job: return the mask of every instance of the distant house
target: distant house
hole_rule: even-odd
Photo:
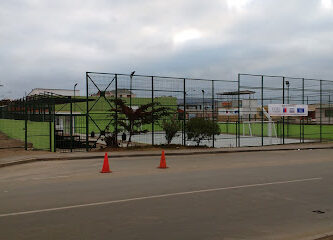
[[[27,96],[39,95],[44,94],[52,94],[64,96],[80,96],[80,90],[75,90],[75,94],[74,95],[74,90],[68,89],[54,89],[38,88],[34,88]]]
[[[3,99],[1,100],[0,101],[0,106],[4,106],[8,105],[11,101],[8,99]]]
[[[120,98],[131,98],[129,97],[135,98],[136,96],[136,94],[132,94],[134,93],[127,89],[117,89],[117,97]],[[100,95],[105,94],[105,97],[114,97],[116,93],[116,91],[114,90],[110,90],[112,91],[107,91],[103,92],[99,91],[95,94],[90,95],[93,96],[102,96]]]
[[[185,109],[186,113],[186,118],[203,117],[208,118],[212,118],[213,110],[212,112],[212,107],[213,103],[211,98],[205,98],[195,97],[189,98],[190,97],[186,98],[186,105]],[[179,118],[183,118],[184,108],[184,100],[182,99],[177,99],[178,110]]]
[[[323,124],[332,124],[333,122],[333,107],[329,104],[322,104],[320,107],[320,104],[316,104],[315,109],[315,122],[318,124],[322,123]]]
[[[219,93],[217,95],[218,121],[237,121],[239,116],[244,120],[250,121],[257,118],[257,114],[261,113],[260,107],[256,98],[255,100],[255,92],[248,90],[244,90],[240,91],[231,91]]]

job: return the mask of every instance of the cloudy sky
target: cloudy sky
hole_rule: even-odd
[[[0,97],[20,97],[33,88],[72,88],[77,81],[80,89],[84,91],[85,71],[128,73],[134,70],[139,74],[222,79],[235,79],[238,73],[261,73],[314,78],[333,79],[333,0],[166,0],[49,0],[0,0],[0,62],[1,78]]]

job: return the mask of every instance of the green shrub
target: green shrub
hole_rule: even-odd
[[[217,123],[213,121],[204,119],[202,118],[191,118],[186,124],[186,130],[187,138],[191,140],[192,138],[197,144],[199,147],[201,140],[208,138],[212,138],[215,135],[219,135],[220,133],[220,129]]]
[[[162,123],[162,127],[165,132],[165,137],[168,145],[169,145],[174,137],[178,136],[177,133],[177,132],[181,130],[181,125],[179,121],[175,119],[170,119],[172,120],[164,120]]]

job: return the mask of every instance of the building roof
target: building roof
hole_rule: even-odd
[[[244,95],[255,94],[255,92],[253,91],[247,90],[244,90],[240,91],[235,91],[229,92],[217,93],[217,95],[231,96],[236,95]]]
[[[122,94],[120,93],[124,94],[122,93],[128,94],[132,94],[130,93],[134,94],[128,89],[126,89],[118,88],[117,90],[117,94]],[[115,94],[115,90],[110,90],[112,91],[105,91],[107,92]]]
[[[38,94],[40,95],[27,96],[26,98],[27,104],[63,104],[77,102],[86,102],[87,100],[83,98],[72,98],[69,96],[64,96],[53,94]],[[93,101],[93,99],[89,99],[88,101]]]
[[[28,96],[37,95],[45,93],[52,93],[60,95],[69,96],[73,95],[74,91],[74,89],[55,89],[39,88],[35,88],[31,90],[31,91],[28,95]],[[80,93],[80,90],[76,89],[75,92],[78,93]],[[78,95],[80,94],[76,94]],[[61,94],[62,93],[64,94]]]

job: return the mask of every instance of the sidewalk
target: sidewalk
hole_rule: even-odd
[[[42,151],[21,151],[20,154],[15,154],[15,151],[6,155],[0,155],[0,168],[3,167],[39,161],[49,161],[72,160],[83,160],[88,159],[103,158],[105,153],[103,152],[83,152],[61,153],[54,153]],[[333,149],[333,143],[308,143],[304,144],[299,144],[277,145],[258,147],[225,148],[194,149],[168,149],[164,152],[167,156],[186,155],[211,154],[233,153],[238,152],[272,151],[306,150],[313,149]],[[157,149],[155,150],[140,151],[134,150],[108,152],[109,158],[134,157],[155,156],[161,156],[161,149]]]

